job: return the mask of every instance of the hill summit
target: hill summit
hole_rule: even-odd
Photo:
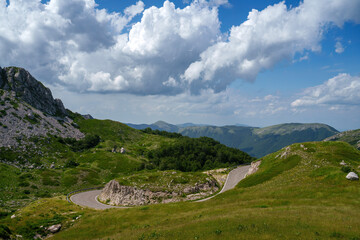
[[[37,109],[43,112],[51,115],[55,115],[62,116],[66,115],[66,111],[62,102],[60,99],[54,99],[51,92],[49,88],[45,87],[42,83],[36,80],[29,72],[22,68],[12,67],[0,68],[0,88],[7,91],[11,91],[15,92],[16,96],[32,106]]]

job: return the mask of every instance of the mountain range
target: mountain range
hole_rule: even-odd
[[[129,126],[136,129],[142,129],[149,128],[156,130],[180,133],[180,134],[194,138],[204,136],[212,138],[230,147],[234,147],[246,152],[255,157],[262,157],[270,153],[277,151],[283,147],[294,143],[312,141],[319,141],[339,133],[336,129],[325,124],[315,123],[308,124],[300,123],[286,123],[262,128],[256,127],[234,125],[232,126],[213,126],[207,125],[185,124],[175,125],[167,123],[163,121],[158,121],[152,124],[126,124]]]
[[[359,158],[360,129],[340,133],[329,125],[296,123],[282,124],[263,128],[244,126],[215,126],[191,124],[172,125],[161,121],[151,125],[131,126],[148,129],[140,131],[116,121],[92,119],[91,115],[82,115],[65,108],[60,100],[52,97],[51,91],[30,75],[24,68],[8,67],[0,70],[0,239],[102,239],[246,239],[358,239],[360,231],[358,225],[359,181],[350,181],[346,178],[350,171],[357,175],[360,168]],[[251,167],[258,166],[258,171],[244,179],[233,189],[204,203],[187,202],[141,206],[125,209],[94,210],[67,202],[65,195],[76,190],[102,187],[114,178],[123,185],[141,189],[160,189],[164,201],[176,194],[185,198],[193,194],[185,189],[191,187],[198,190],[203,181],[214,181],[214,173],[226,174],[233,167],[251,162]],[[246,149],[254,156],[273,152],[257,160],[238,149],[228,147],[208,137],[192,138],[199,136],[209,136],[219,139],[228,145]],[[55,234],[48,229],[58,226]],[[161,198],[153,198],[154,202],[160,202]],[[303,142],[318,140],[323,142]]]

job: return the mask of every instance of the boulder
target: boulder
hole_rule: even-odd
[[[51,233],[55,233],[59,231],[60,230],[62,225],[60,224],[55,224],[57,225],[53,225],[47,228],[47,230],[51,232]]]
[[[343,159],[340,163],[341,166],[346,166],[347,165]]]
[[[346,177],[348,180],[359,180],[359,176],[354,172],[349,172]]]

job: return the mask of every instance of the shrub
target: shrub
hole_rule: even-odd
[[[347,173],[351,172],[351,167],[349,166],[342,166],[341,169],[343,172]]]
[[[6,225],[0,224],[0,239],[10,239],[11,231]]]
[[[65,164],[64,167],[68,168],[72,168],[77,166],[80,164],[72,160],[68,160]]]
[[[21,182],[17,185],[21,187],[26,187],[30,186],[29,182],[23,181],[25,182]]]

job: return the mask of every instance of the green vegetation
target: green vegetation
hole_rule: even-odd
[[[64,138],[66,139],[60,138],[58,140],[60,143],[70,145],[71,149],[76,152],[85,151],[83,150],[89,149],[95,147],[99,144],[100,140],[100,137],[97,135],[87,134],[84,139],[77,140],[73,138]]]
[[[245,127],[231,126],[217,127],[211,126],[187,127],[180,129],[179,133],[185,136],[193,137],[208,136],[230,147],[234,147],[246,152],[252,156],[259,158],[276,151],[290,144],[311,141],[320,141],[339,132],[338,131],[324,124],[304,124],[292,123],[290,124],[282,124],[263,128]]]
[[[360,192],[359,181],[349,181],[345,179],[346,174],[341,169],[340,162],[344,160],[350,167],[357,168],[360,164],[360,152],[346,143],[336,142],[307,143],[291,145],[286,156],[280,157],[286,149],[262,158],[262,163],[258,172],[254,174],[252,186],[240,186],[233,190],[221,194],[208,201],[200,203],[190,202],[184,202],[137,207],[126,209],[110,209],[103,211],[87,209],[82,210],[83,217],[71,227],[54,235],[53,239],[220,239],[360,239],[360,226],[358,222],[360,215]],[[0,224],[7,225],[12,233],[18,233],[27,220],[33,220],[39,224],[40,219],[48,220],[53,216],[39,216],[39,209],[46,209],[50,206],[57,207],[56,211],[65,213],[74,212],[74,216],[79,213],[78,207],[56,199],[35,201],[35,208],[26,207],[27,217],[21,210],[14,213],[16,215],[21,212],[22,220],[17,222],[8,216],[0,220]],[[282,163],[292,162],[289,167],[283,169],[281,173],[271,174],[275,165]],[[272,176],[263,181],[255,178],[263,179],[264,174]]]
[[[356,129],[358,130],[354,130],[342,132],[335,135],[324,140],[325,141],[341,141],[346,142],[358,149],[360,149],[360,129]]]
[[[149,128],[146,128],[142,130],[140,130],[144,133],[152,134],[156,135],[165,136],[171,138],[178,138],[182,137],[182,135],[178,133],[163,131],[159,130],[155,129],[157,130],[152,130],[152,129],[148,127]]]
[[[148,189],[152,191],[165,191],[170,192],[183,190],[182,189],[187,186],[195,186],[196,183],[200,184],[208,182],[211,177],[203,173],[199,172],[183,172],[171,170],[172,171],[143,171],[116,179],[121,185],[130,186],[136,187],[142,189]]]
[[[210,138],[204,137],[195,139],[187,137],[182,137],[171,143],[164,143],[157,149],[152,150],[148,154],[151,163],[162,170],[171,169],[176,169],[182,171],[195,171],[212,169],[214,168],[227,167],[251,162],[254,158],[239,150],[234,148],[230,148]]]
[[[16,235],[21,235],[23,239],[34,239],[35,234],[39,234],[42,238],[51,233],[47,229],[47,227],[57,224],[62,224],[61,230],[64,230],[72,226],[82,218],[82,216],[88,212],[87,210],[83,210],[78,206],[66,202],[64,197],[56,197],[58,198],[47,199],[43,199],[35,202],[22,209],[15,212],[15,218],[11,219],[9,215],[6,219],[0,220],[0,239],[9,239],[10,234],[16,233]]]
[[[46,137],[30,137],[28,145],[21,146],[22,150],[9,149],[4,147],[0,148],[0,159],[14,166],[4,164],[0,171],[7,180],[0,184],[0,208],[11,211],[42,197],[48,197],[62,195],[74,190],[91,187],[101,187],[111,180],[117,178],[127,177],[145,169],[161,169],[154,162],[155,158],[149,159],[149,155],[156,156],[156,161],[162,161],[162,147],[175,147],[185,145],[192,146],[183,153],[188,154],[192,147],[198,156],[205,156],[206,160],[214,165],[205,165],[204,169],[213,166],[226,166],[242,162],[242,157],[247,155],[237,150],[230,149],[209,139],[198,140],[181,137],[176,138],[168,136],[164,133],[159,134],[145,133],[131,128],[123,124],[108,120],[85,120],[82,116],[72,113],[72,117],[82,132],[86,134],[85,138],[80,140],[68,139],[50,135]],[[228,154],[225,162],[217,161],[216,151]],[[183,156],[172,155],[172,160],[179,161]],[[119,153],[122,147],[127,151],[123,154]],[[186,164],[191,165],[188,161]],[[165,169],[173,169],[169,167]]]

